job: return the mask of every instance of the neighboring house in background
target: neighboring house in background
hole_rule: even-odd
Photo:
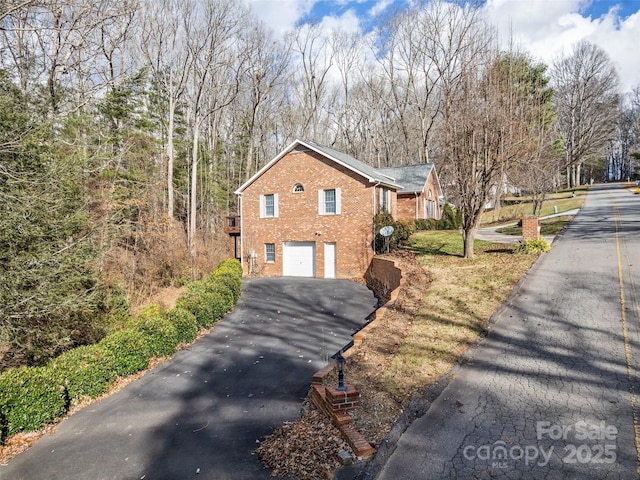
[[[392,178],[403,187],[397,193],[397,218],[432,219],[440,219],[442,214],[442,208],[444,204],[444,198],[434,163],[423,164],[379,169],[379,172]]]
[[[399,192],[404,191],[403,185],[389,175],[339,151],[310,142],[297,139],[246,182],[235,192],[240,198],[240,217],[227,217],[227,231],[230,235],[232,251],[242,261],[245,275],[258,276],[299,276],[325,278],[362,278],[373,259],[374,215],[383,209],[397,218],[406,214],[400,212]],[[421,185],[439,185],[432,167]],[[431,192],[437,196],[435,186]],[[416,193],[412,198],[415,205]]]

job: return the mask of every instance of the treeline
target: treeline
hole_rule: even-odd
[[[296,137],[335,147],[377,167],[436,162],[448,199],[461,207],[467,247],[490,195],[498,197],[508,182],[539,196],[560,185],[633,175],[632,153],[637,150],[639,91],[626,104],[619,93],[615,68],[602,50],[586,42],[548,68],[521,52],[500,52],[495,35],[475,6],[435,1],[417,4],[382,23],[369,35],[323,30],[320,24],[304,24],[278,38],[239,0],[9,0],[0,4],[0,293],[0,351],[4,365],[20,363],[36,364],[76,344],[91,343],[104,335],[115,311],[142,300],[160,286],[175,285],[202,277],[227,253],[220,235],[222,216],[238,212],[234,190]]]

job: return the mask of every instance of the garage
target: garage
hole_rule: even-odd
[[[283,246],[283,276],[315,277],[315,242],[285,242]]]

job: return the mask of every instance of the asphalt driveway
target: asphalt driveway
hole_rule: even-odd
[[[44,437],[28,450],[0,468],[0,479],[181,479],[186,478],[215,479],[267,479],[272,477],[253,453],[259,439],[287,420],[296,420],[314,372],[323,367],[331,356],[351,340],[351,335],[363,326],[366,318],[375,309],[376,299],[365,286],[350,281],[291,278],[245,279],[242,297],[234,311],[214,327],[211,332],[119,392],[78,412],[60,424],[56,433]]]

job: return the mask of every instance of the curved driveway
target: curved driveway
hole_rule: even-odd
[[[56,433],[44,437],[28,450],[0,468],[0,479],[26,479],[150,479],[270,479],[269,471],[263,469],[258,458],[252,454],[258,440],[284,421],[296,419],[314,372],[326,365],[328,358],[350,341],[352,334],[364,325],[366,317],[375,309],[376,299],[365,286],[350,281],[291,278],[245,279],[242,297],[234,311],[214,327],[211,332],[119,392],[76,413],[59,425]]]

